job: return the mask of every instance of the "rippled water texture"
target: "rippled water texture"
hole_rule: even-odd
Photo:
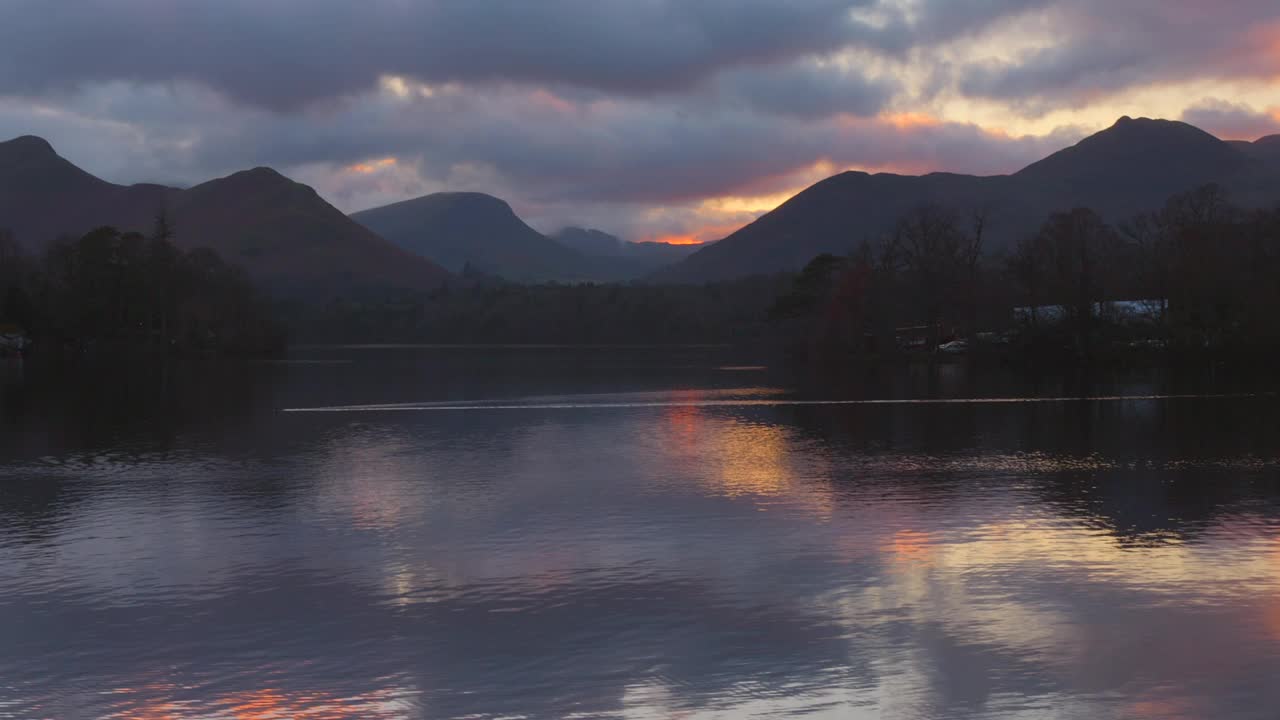
[[[1114,373],[1067,379],[949,366],[878,372],[783,373],[724,350],[376,348],[298,349],[289,362],[249,367],[114,367],[66,375],[31,367],[0,367],[0,718],[112,719],[561,718],[1274,718],[1280,705],[1280,417],[1275,394],[1230,376]]]

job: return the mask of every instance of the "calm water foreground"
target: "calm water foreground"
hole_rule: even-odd
[[[0,366],[0,718],[111,719],[689,718],[1275,718],[1280,700],[1280,400],[1229,375],[1109,374],[1067,380],[945,367],[831,375],[781,373],[724,350],[318,348],[295,350],[290,362],[250,367],[114,367],[63,375],[33,367]],[[1040,398],[1035,402],[879,402],[973,398]]]

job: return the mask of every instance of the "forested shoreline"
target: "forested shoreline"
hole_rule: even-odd
[[[1207,353],[1269,355],[1280,351],[1280,210],[1248,211],[1232,206],[1219,187],[1210,185],[1171,198],[1164,207],[1114,227],[1084,207],[1054,214],[1012,249],[987,248],[988,216],[934,204],[903,215],[892,232],[876,241],[861,241],[846,255],[821,255],[800,271],[701,285],[605,284],[517,284],[475,273],[431,292],[326,295],[322,287],[305,297],[271,298],[255,288],[244,272],[206,249],[181,250],[172,243],[174,231],[161,214],[149,236],[101,227],[74,241],[58,240],[38,254],[23,253],[11,239],[0,236],[0,326],[19,327],[41,346],[65,349],[128,348],[249,353],[276,351],[289,343],[387,343],[638,344],[757,343],[801,353],[844,354],[871,359],[936,353],[941,345],[960,339],[963,352],[988,352],[1080,362],[1120,353],[1199,356]]]
[[[867,353],[901,345],[904,327],[924,333],[930,350],[954,337],[1008,353],[1053,354],[1078,361],[1129,350],[1170,354],[1272,354],[1280,350],[1280,209],[1246,211],[1231,204],[1218,186],[1209,185],[1170,198],[1164,207],[1113,227],[1092,210],[1081,208],[1051,214],[1038,230],[1007,250],[990,252],[983,243],[987,218],[980,212],[967,217],[943,206],[925,206],[903,217],[892,234],[879,243],[863,243],[849,256],[823,256],[810,263],[772,309],[774,319],[791,326],[791,337],[818,346]]]
[[[40,351],[63,352],[151,350],[189,352],[266,353],[283,347],[286,336],[283,328],[275,321],[270,302],[250,282],[243,269],[225,262],[209,249],[182,250],[172,242],[173,230],[162,214],[149,236],[102,226],[77,239],[57,239],[39,253],[26,253],[8,235],[0,235],[0,325],[12,326],[27,334]]]

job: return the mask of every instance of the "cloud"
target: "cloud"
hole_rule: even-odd
[[[736,104],[766,112],[805,118],[818,118],[841,114],[874,115],[884,108],[899,89],[897,81],[887,78],[870,79],[856,71],[833,64],[818,65],[810,62],[736,71],[727,75],[720,82],[721,94],[728,104]]]
[[[769,80],[770,68],[819,60],[852,48],[901,59],[909,49],[978,32],[1005,18],[1045,4],[1046,0],[801,0],[786,3],[773,0],[538,0],[490,0],[482,3],[463,0],[220,0],[62,0],[53,10],[46,0],[4,0],[4,23],[0,25],[0,94],[42,95],[116,81],[147,83],[186,82],[208,87],[241,104],[281,111],[312,107],[374,87],[382,75],[392,74],[427,83],[562,85],[633,97],[695,90],[714,83],[718,74],[762,72],[762,82],[775,84],[753,93],[772,106],[788,78],[803,84],[815,82],[800,72]]]
[[[571,100],[542,89],[503,87],[480,92],[462,87],[421,87],[407,81],[347,99],[343,104],[305,118],[228,105],[198,87],[114,86],[63,97],[54,123],[29,111],[7,117],[0,102],[0,129],[16,135],[37,127],[69,159],[116,182],[162,181],[189,184],[257,165],[270,165],[313,186],[343,210],[353,211],[439,190],[477,190],[505,197],[540,229],[552,230],[567,223],[595,224],[631,239],[691,233],[704,238],[715,229],[748,222],[771,205],[730,209],[705,205],[707,198],[755,197],[791,193],[844,168],[904,172],[943,170],[984,174],[1013,171],[1079,136],[1074,130],[1047,137],[1008,137],[976,126],[901,115],[821,115],[802,120],[788,113],[759,112],[739,105],[707,106],[697,99],[637,99]]]
[[[357,4],[343,0],[224,0],[215,4],[197,0],[66,0],[54,12],[45,0],[6,0],[5,23],[0,28],[0,92],[36,94],[112,80],[159,82],[179,80],[203,83],[242,103],[284,111],[370,88],[385,73],[411,76],[422,82],[565,84],[630,95],[692,87],[722,69],[757,66],[830,52],[878,32],[852,14],[873,0],[811,0],[783,4],[768,0],[653,0],[646,2],[580,2],[576,0],[493,0],[481,3],[455,0],[369,0]]]
[[[983,174],[1010,172],[1115,120],[1063,109],[1100,107],[1097,101],[1191,78],[1280,78],[1280,14],[1270,1],[1246,0],[1212,8],[1191,0],[1136,0],[1119,5],[1098,0],[604,0],[490,0],[272,0],[63,0],[55,9],[45,0],[0,0],[0,135],[42,134],[70,159],[111,180],[190,184],[255,165],[271,165],[314,186],[338,206],[349,211],[442,189],[487,191],[504,197],[545,230],[563,222],[593,224],[629,237],[708,233],[755,217],[771,200],[845,168],[912,173],[942,170]],[[1262,109],[1280,105],[1280,98],[1241,97],[1225,89],[1181,94],[1175,107],[1160,113],[1126,105],[1124,113],[1182,116],[1221,134],[1245,136],[1268,126]],[[1183,97],[1228,99],[1186,107]]]
[[[1240,0],[1227,5],[1206,4],[1197,0],[1134,0],[1120,4],[1098,0],[1049,3],[1014,32],[1037,32],[1053,41],[1023,48],[1008,58],[975,57],[955,68],[955,85],[961,94],[1010,102],[1034,113],[1061,106],[1080,107],[1100,97],[1138,87],[1200,79],[1256,79],[1268,82],[1280,76],[1280,12],[1272,0]]]
[[[1275,108],[1264,112],[1256,110],[1248,105],[1210,98],[1202,101],[1184,111],[1182,120],[1206,130],[1224,139],[1253,140],[1263,136],[1280,133],[1280,108]]]

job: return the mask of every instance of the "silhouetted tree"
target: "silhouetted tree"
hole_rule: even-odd
[[[971,229],[963,228],[956,213],[939,205],[926,205],[909,212],[899,220],[882,253],[882,265],[899,275],[904,284],[904,300],[909,307],[915,307],[918,318],[930,327],[930,347],[936,347],[943,327],[965,325],[970,332],[976,315],[976,290],[979,264],[982,257],[983,237],[986,221],[985,213],[976,215]]]
[[[1095,212],[1084,207],[1051,215],[1040,229],[1038,242],[1049,257],[1049,292],[1059,299],[1065,310],[1067,323],[1072,329],[1077,353],[1090,353],[1099,304],[1106,298],[1105,277],[1112,269],[1106,264],[1116,254],[1120,236]]]

